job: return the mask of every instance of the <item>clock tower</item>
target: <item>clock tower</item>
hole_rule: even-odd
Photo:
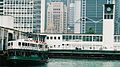
[[[103,47],[105,47],[104,51],[105,50],[114,50],[114,44],[113,46],[114,42],[114,20],[115,12],[115,8],[114,4],[104,4],[103,9]]]

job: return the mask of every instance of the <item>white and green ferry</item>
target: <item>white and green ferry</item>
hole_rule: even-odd
[[[8,54],[7,58],[7,62],[12,63],[25,63],[23,64],[32,63],[42,63],[47,62],[48,58],[47,51],[48,53],[48,48],[46,43],[42,42],[35,41],[31,40],[19,39],[14,41],[10,41],[8,42],[7,51],[7,56]]]

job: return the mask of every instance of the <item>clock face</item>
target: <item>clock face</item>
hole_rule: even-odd
[[[107,11],[111,11],[111,8],[109,7],[107,7]]]

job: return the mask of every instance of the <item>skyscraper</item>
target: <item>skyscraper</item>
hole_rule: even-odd
[[[67,9],[66,11],[66,7],[63,2],[50,2],[49,4],[48,2],[47,15],[47,25],[46,32],[49,33],[65,33],[65,30],[66,26],[65,26],[67,22],[66,21],[67,16],[66,13]]]
[[[115,0],[115,33],[113,34],[120,34],[120,0]]]
[[[33,33],[40,33],[41,31],[40,27],[41,29],[41,0],[34,0],[34,4],[33,13]]]
[[[81,32],[79,33],[89,33],[89,30],[92,29],[93,31],[93,33],[100,34],[102,34],[102,24],[103,20],[102,22],[103,16],[102,17],[103,13],[103,5],[107,3],[107,0],[81,0],[81,17],[80,24]]]
[[[75,0],[74,3],[74,33],[80,33],[81,27],[80,29],[80,24],[81,12],[82,11],[81,8],[82,10],[81,5],[81,0]],[[84,12],[83,14],[85,14]]]
[[[67,25],[68,23],[67,28],[67,33],[74,33],[74,3],[69,3],[68,7],[67,5],[68,9],[68,18],[67,16],[68,20],[68,22]]]
[[[3,0],[0,0],[0,15],[3,15],[3,2],[4,4]]]
[[[4,4],[3,8],[4,7],[3,11],[4,9],[3,14],[6,15],[10,15],[14,17],[15,18],[14,21],[15,19],[14,24],[14,28],[21,31],[33,33],[40,33],[40,24],[41,20],[40,22],[41,18],[40,20],[41,16],[41,0],[4,0],[4,2],[3,6]]]
[[[28,32],[33,32],[33,9],[34,1],[32,0],[5,0],[4,7],[4,15],[10,15],[14,17],[15,19],[14,24],[14,28],[21,31]]]

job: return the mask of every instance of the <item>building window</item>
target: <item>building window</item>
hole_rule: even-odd
[[[53,46],[56,47],[56,45]]]
[[[73,41],[75,38],[75,36],[73,36]]]
[[[104,19],[107,19],[106,16],[107,15],[104,15]]]
[[[11,46],[13,46],[13,42],[11,42]]]
[[[89,48],[92,49],[92,47]]]
[[[61,37],[64,39],[65,39],[65,36]]]
[[[56,40],[56,37],[53,38]]]
[[[22,43],[22,46],[25,46],[25,43]]]
[[[49,47],[52,48],[52,46]]]
[[[49,39],[49,37],[46,38]]]
[[[53,39],[53,37],[50,37],[50,39]]]
[[[113,19],[113,15],[111,15],[111,19]]]
[[[60,40],[60,37],[57,38]]]
[[[18,45],[21,46],[21,42],[18,42]]]
[[[60,45],[57,46],[60,47]]]
[[[8,46],[10,46],[10,43],[8,43]]]

